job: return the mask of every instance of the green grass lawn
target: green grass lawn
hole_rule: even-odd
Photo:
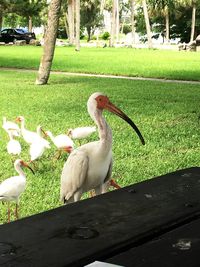
[[[154,50],[142,49],[120,48],[81,48],[81,52],[76,52],[73,47],[57,47],[55,53],[52,69],[56,70],[72,72],[95,73],[120,75],[146,77],[153,77],[170,79],[191,80],[200,80],[200,69],[199,65],[200,59],[200,52],[171,51],[167,50]],[[0,67],[7,67],[30,68],[38,69],[39,64],[42,51],[42,47],[24,46],[26,47],[6,46],[0,46]]]
[[[37,125],[41,124],[45,130],[50,130],[56,135],[64,132],[69,128],[73,127],[94,125],[87,112],[86,103],[88,98],[94,91],[101,91],[107,94],[113,103],[117,105],[132,118],[141,131],[146,141],[146,145],[142,146],[137,136],[127,124],[119,118],[105,111],[105,116],[113,131],[113,141],[114,163],[113,176],[122,187],[128,185],[182,168],[200,165],[200,93],[199,95],[200,85],[196,85],[142,81],[136,81],[102,78],[76,77],[60,75],[51,75],[49,85],[43,86],[34,85],[35,73],[23,73],[7,71],[0,71],[0,93],[1,97],[0,118],[6,116],[8,120],[13,120],[19,115],[23,115],[26,120],[26,127],[31,130],[36,130]],[[67,156],[63,155],[59,161],[52,161],[55,150],[54,145],[47,151],[38,163],[35,175],[26,170],[27,178],[27,187],[21,198],[20,208],[21,218],[34,214],[59,206],[60,175]],[[0,182],[15,174],[12,161],[6,150],[8,138],[4,130],[0,127]],[[25,161],[29,161],[28,147],[23,140],[19,139],[23,148],[21,156]],[[0,204],[0,223],[6,222],[6,205]],[[95,134],[84,142],[98,139],[99,135]]]

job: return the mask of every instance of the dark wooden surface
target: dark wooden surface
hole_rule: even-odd
[[[200,267],[200,219],[191,222],[187,224],[177,228],[153,240],[142,245],[129,250],[123,253],[117,255],[109,259],[104,260],[109,263],[116,264],[128,267],[136,266],[137,267],[148,267],[152,266],[169,267]]]
[[[133,257],[133,263],[129,261],[127,266],[147,266],[143,264],[141,255],[146,251],[145,246],[152,247],[151,253],[147,254],[146,262],[150,259],[153,261],[148,266],[164,266],[163,262],[153,265],[155,259],[157,254],[162,255],[160,251],[164,254],[165,244],[170,233],[176,233],[177,238],[192,238],[186,235],[182,237],[178,237],[179,229],[184,232],[184,229],[191,229],[186,226],[194,223],[196,229],[191,234],[195,235],[195,231],[199,231],[197,225],[200,214],[200,168],[196,167],[179,171],[159,177],[96,197],[65,206],[43,213],[0,226],[0,266],[18,266],[22,267],[27,266],[53,266],[57,267],[62,266],[83,266],[96,260],[113,262],[119,264],[115,259],[121,259],[122,253],[130,253],[135,255],[134,249],[138,250],[138,256]],[[182,264],[183,260],[179,256],[177,265],[165,265],[168,266],[187,266]],[[176,244],[176,240],[170,243]],[[161,245],[157,244],[160,239]],[[134,259],[137,259],[136,264],[134,263]]]

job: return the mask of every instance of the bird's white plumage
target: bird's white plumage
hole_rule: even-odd
[[[0,185],[0,200],[3,201],[14,201],[17,203],[19,202],[19,198],[22,192],[24,192],[26,185],[26,178],[25,174],[21,168],[21,159],[20,161],[19,159],[15,161],[14,166],[16,171],[18,172],[19,176],[14,176],[7,179],[3,181]]]
[[[69,129],[68,133],[71,138],[74,139],[81,139],[89,137],[90,135],[96,131],[96,127],[95,126],[91,127],[87,126],[89,127],[80,127],[72,129]]]
[[[112,135],[110,127],[107,124],[102,114],[102,110],[97,108],[96,97],[104,94],[98,93],[94,93],[89,99],[87,105],[90,116],[94,120],[98,127],[100,137],[100,141],[91,142],[81,146],[72,152],[69,156],[63,168],[61,176],[61,184],[60,197],[62,201],[70,202],[77,201],[81,198],[82,193],[90,190],[95,188],[96,194],[101,193],[103,188],[103,184],[110,179],[112,170]]]
[[[39,147],[43,146],[45,148],[51,148],[50,146],[50,142],[43,138],[42,135],[42,128],[39,124],[39,126],[37,126],[37,133],[39,137],[40,138],[35,138],[33,142],[38,144]]]
[[[50,148],[50,146],[46,146],[44,142],[39,140],[38,140],[34,142],[30,145],[29,153],[31,158],[31,161],[33,161],[41,157],[43,154],[46,148]]]
[[[11,140],[7,143],[7,151],[9,154],[16,155],[20,155],[21,151],[21,146],[18,140],[13,140],[15,139]]]
[[[17,119],[21,124],[21,132],[22,136],[26,143],[30,144],[34,142],[34,140],[38,138],[38,134],[36,132],[30,131],[25,128],[25,120],[23,116],[19,116]]]
[[[74,148],[74,143],[70,137],[65,134],[59,134],[61,135],[53,136],[53,134],[49,131],[46,132],[46,133],[50,138],[54,144],[58,149],[66,149],[64,148],[69,147]]]
[[[3,122],[2,127],[8,134],[10,133],[14,136],[18,136],[16,137],[20,136],[20,130],[19,126],[15,123],[10,121],[7,121],[6,117],[3,117]]]

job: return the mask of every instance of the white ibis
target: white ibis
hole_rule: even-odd
[[[50,148],[50,142],[48,141],[44,138],[43,139],[43,135],[46,136],[47,136],[45,131],[43,130],[41,125],[38,125],[37,128],[37,133],[39,137],[38,139],[37,136],[34,140],[34,142],[36,142],[44,146],[44,148]]]
[[[51,133],[53,132],[48,131],[47,130],[46,135],[49,136],[52,141],[57,148],[59,153],[58,158],[60,157],[61,151],[65,151],[66,152],[71,153],[72,149],[73,151],[74,145],[74,144],[70,137],[65,134],[62,134],[55,136]]]
[[[46,133],[43,130],[41,126],[39,126],[41,125],[37,126],[37,133],[38,135],[33,141],[30,145],[29,153],[31,158],[30,162],[32,162],[32,163],[36,160],[40,158],[43,154],[46,148],[48,149],[51,148],[50,145],[50,143],[42,137],[42,134],[45,134],[46,137]]]
[[[46,144],[49,144],[49,142],[43,138],[41,136],[41,133],[42,129],[40,125],[37,128],[37,132],[30,131],[25,128],[25,118],[23,116],[19,116],[16,118],[16,122],[17,121],[21,123],[21,132],[22,136],[26,143],[31,144],[39,139],[41,140],[41,137]]]
[[[16,155],[20,155],[21,151],[21,146],[19,142],[19,141],[14,139],[13,136],[14,135],[12,131],[9,132],[9,137],[10,139],[8,143],[7,144],[7,151],[9,154]]]
[[[19,126],[15,123],[10,121],[7,121],[6,117],[3,117],[3,121],[2,128],[9,134],[11,132],[13,136],[18,136],[16,137],[20,136],[20,130]]]
[[[19,198],[22,192],[23,193],[24,192],[26,185],[26,176],[22,169],[23,165],[25,167],[27,167],[34,173],[32,169],[29,166],[29,165],[22,160],[21,159],[17,159],[14,163],[15,170],[16,170],[19,175],[20,176],[14,176],[7,179],[3,181],[0,185],[0,201],[4,201],[8,202],[8,222],[10,222],[10,201],[16,201],[15,214],[16,219],[18,219],[18,212]]]
[[[101,93],[94,93],[89,98],[87,104],[88,112],[98,127],[99,137],[99,141],[91,142],[83,145],[74,150],[69,156],[62,170],[61,178],[60,199],[66,203],[74,202],[80,200],[83,193],[94,189],[97,195],[103,192],[103,185],[111,179],[112,167],[112,132],[105,119],[102,113],[104,108],[120,117],[128,123],[135,130],[143,144],[146,144],[138,128],[129,117],[118,108],[112,104],[107,96]]]
[[[94,127],[87,126],[89,127],[80,127],[72,129],[69,129],[67,134],[70,138],[75,139],[83,139],[88,137],[93,133],[96,131],[96,127],[92,126]]]

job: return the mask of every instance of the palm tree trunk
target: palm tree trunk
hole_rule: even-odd
[[[0,31],[1,31],[3,24],[3,13],[1,9],[0,10]]]
[[[110,44],[109,44],[111,47],[114,46],[115,41],[116,25],[116,0],[113,0],[112,13],[111,29],[110,40]]]
[[[80,0],[75,0],[76,2],[75,8],[76,10],[76,49],[74,50],[79,51],[80,51]]]
[[[166,7],[165,22],[166,26],[165,24],[166,30],[166,42],[168,45],[170,41],[169,32],[169,10],[167,6]]]
[[[32,32],[32,16],[29,16],[28,21],[29,25],[28,23],[28,31],[31,32]]]
[[[149,17],[148,13],[146,0],[142,0],[143,9],[145,21],[147,34],[148,44],[148,48],[152,48],[153,46],[151,36],[152,36],[151,31],[149,19]]]
[[[192,13],[192,17],[191,32],[190,41],[191,43],[194,39],[195,29],[196,13],[196,7],[195,3],[193,3]]]
[[[119,0],[116,0],[116,41],[119,42]]]
[[[69,39],[69,28],[68,19],[68,15],[66,11],[65,16],[64,23],[67,36]]]
[[[104,10],[105,2],[105,0],[101,0],[100,9],[100,14],[102,15]]]
[[[74,16],[74,0],[68,0],[68,15],[66,16],[67,18],[69,29],[69,34],[68,38],[69,40],[69,44],[71,44],[71,45],[75,43],[75,36],[74,31],[75,27],[74,20],[75,19]]]
[[[61,5],[62,0],[51,0],[50,6],[49,7],[48,20],[46,33],[44,39],[43,55],[42,56],[38,73],[38,76],[36,80],[36,84],[41,85],[46,84],[48,81],[52,64],[54,53],[57,34],[59,19],[59,17]]]
[[[132,36],[132,47],[136,46],[135,45],[135,30],[136,32],[135,27],[135,0],[132,0],[131,3],[131,28],[132,32],[131,30]]]

